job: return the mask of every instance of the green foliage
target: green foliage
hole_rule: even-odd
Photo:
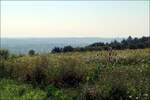
[[[92,87],[90,86],[86,87],[84,90],[84,92],[86,100],[126,100],[128,98],[127,95],[127,88],[123,83],[115,82],[115,83],[112,81],[103,81],[104,85],[102,86],[96,86],[96,85]]]
[[[35,51],[33,50],[29,50],[28,54],[31,56],[35,55]]]
[[[63,48],[63,52],[70,52],[74,50],[75,49],[71,46],[66,46]]]
[[[64,92],[64,91],[57,88],[52,85],[49,85],[46,89],[47,93],[47,97],[51,100],[72,100],[72,98]]]
[[[115,40],[110,43],[107,43],[97,42],[84,47],[78,47],[74,48],[70,46],[67,46],[63,48],[55,47],[52,51],[52,53],[69,52],[76,51],[84,52],[82,51],[98,51],[105,50],[109,50],[110,47],[117,50],[128,49],[139,49],[150,48],[150,37],[133,38],[132,38],[130,35],[127,39],[124,39],[120,42],[119,42]]]
[[[82,63],[75,59],[69,58],[63,58],[59,59],[60,62],[58,63],[60,67],[59,66],[53,74],[56,75],[53,77],[56,77],[52,79],[54,83],[57,87],[76,87],[80,84],[79,83],[83,81],[86,74],[86,66]]]
[[[96,67],[89,71],[87,77],[86,78],[86,82],[87,80],[88,84],[93,84],[93,83],[98,81],[100,77],[101,73],[100,75],[101,69],[99,66],[96,66]]]
[[[96,43],[89,45],[91,46],[95,46],[93,47],[98,46],[105,46],[105,44],[101,42],[97,43]]]
[[[107,98],[110,98],[112,100],[120,100],[118,99],[126,100],[128,98],[127,95],[127,88],[123,83],[119,83],[119,85],[117,81],[116,83],[113,83],[110,90],[109,91],[109,96],[111,96]]]
[[[62,48],[56,47],[50,52],[54,53],[58,53],[62,52]]]
[[[0,49],[0,58],[3,59],[3,58],[6,59],[9,57],[9,51],[6,49]]]
[[[18,57],[17,54],[13,53],[14,54],[11,54],[9,58],[12,59],[14,59]]]
[[[19,84],[12,80],[1,79],[0,82],[0,100],[44,100],[46,97],[46,93],[41,90],[37,89],[33,89],[32,86],[29,85]]]
[[[26,55],[22,57],[10,57],[7,59],[1,59],[0,64],[0,78],[4,78],[0,80],[0,100],[133,100],[137,99],[144,100],[150,100],[150,66],[149,68],[150,60],[150,49],[138,49],[136,50],[118,50],[106,51],[80,52],[56,53],[46,54],[42,54],[38,56],[30,56]]]

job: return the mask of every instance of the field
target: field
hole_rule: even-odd
[[[15,55],[11,55],[8,59],[1,58],[0,65],[0,100],[137,100],[135,99],[142,100],[150,100],[150,49],[141,49],[131,50],[128,49],[124,50],[101,51],[83,52],[76,52],[58,53],[54,53],[35,55],[31,56],[27,55],[20,57],[16,57]]]

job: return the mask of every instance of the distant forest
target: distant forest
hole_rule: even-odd
[[[144,36],[140,38],[133,38],[130,36],[126,39],[124,39],[120,42],[119,42],[115,40],[109,43],[105,43],[101,42],[94,43],[85,47],[80,47],[74,48],[71,46],[65,46],[64,48],[56,47],[52,50],[52,53],[69,52],[76,51],[82,52],[83,51],[93,51],[108,50],[111,46],[111,48],[116,50],[131,49],[139,49],[150,48],[150,37],[144,37]]]
[[[124,39],[120,42],[119,42],[115,40],[109,43],[108,42],[106,43],[100,42],[94,43],[90,45],[83,47],[75,47],[75,48],[71,46],[66,46],[62,48],[60,47],[54,47],[51,52],[51,53],[55,53],[70,52],[76,51],[79,52],[90,51],[94,51],[109,50],[110,48],[114,50],[132,49],[139,49],[150,48],[150,37],[133,38],[130,35],[127,39]],[[8,50],[6,49],[0,49],[0,57],[2,57],[6,59],[8,58],[10,54]],[[31,50],[27,53],[32,56],[33,55],[39,55],[38,53],[34,53],[37,51],[33,50]],[[19,54],[18,56],[20,56],[20,57],[24,55],[25,54]],[[16,56],[18,55],[13,54],[12,56]]]

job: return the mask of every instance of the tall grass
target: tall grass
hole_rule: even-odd
[[[35,95],[42,100],[48,99],[53,100],[133,100],[137,99],[144,100],[150,100],[150,66],[150,49],[139,49],[137,50],[114,50],[111,52],[106,51],[80,52],[74,52],[55,54],[42,54],[38,56],[36,55],[30,56],[26,55],[22,57],[16,57],[12,59],[12,57],[8,57],[7,59],[1,59],[0,64],[0,75],[1,85],[0,89],[1,97],[8,97],[7,99],[14,97],[15,99],[28,100],[34,100],[34,98],[38,100]],[[12,91],[16,91],[17,94],[13,94]],[[1,98],[2,100],[6,100],[5,98]],[[20,83],[19,87],[16,86]],[[19,90],[15,90],[16,87]],[[2,92],[4,88],[4,94]],[[12,83],[12,79],[14,80]]]

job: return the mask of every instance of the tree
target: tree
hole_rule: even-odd
[[[0,56],[5,59],[7,59],[9,56],[9,51],[6,49],[0,49]]]
[[[89,45],[93,47],[98,46],[105,46],[105,44],[101,42],[96,43]]]
[[[28,54],[31,56],[35,55],[35,51],[33,49],[29,51]]]
[[[130,35],[127,40],[128,43],[132,42],[132,37]]]
[[[141,49],[145,48],[145,47],[144,43],[138,43],[137,46],[137,48]]]
[[[129,46],[129,49],[137,49],[137,45],[135,44],[131,44],[133,43],[129,44],[128,48]]]
[[[70,52],[74,50],[75,49],[71,46],[66,46],[63,48],[63,52]]]
[[[55,53],[57,53],[62,52],[62,48],[56,47],[50,52]]]
[[[112,47],[114,49],[120,49],[118,50],[122,49],[121,43],[120,43],[115,40],[114,41],[110,43],[110,47]]]

